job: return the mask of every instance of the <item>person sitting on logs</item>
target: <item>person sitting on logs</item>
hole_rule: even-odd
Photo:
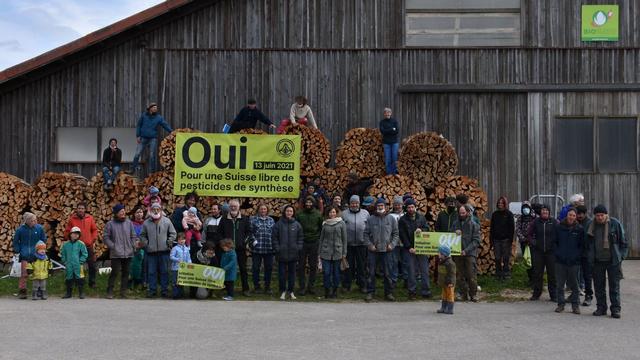
[[[283,134],[286,127],[292,124],[298,124],[308,126],[317,129],[318,127],[316,122],[314,116],[313,112],[309,106],[307,98],[303,96],[296,96],[294,104],[293,103],[290,110],[290,114],[288,119],[283,119],[280,124],[277,131],[278,134]]]

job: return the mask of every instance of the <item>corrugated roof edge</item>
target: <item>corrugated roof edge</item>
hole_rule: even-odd
[[[194,1],[195,0],[168,0],[166,1],[98,30],[78,39],[4,70],[0,74],[0,84],[60,59],[64,57],[96,44],[120,33]]]

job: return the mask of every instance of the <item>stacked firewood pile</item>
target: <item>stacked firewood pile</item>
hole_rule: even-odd
[[[480,188],[478,180],[464,176],[448,176],[445,181],[439,183],[433,192],[429,195],[428,200],[429,214],[434,220],[439,212],[446,209],[445,199],[448,197],[455,197],[459,194],[466,194],[469,198],[469,204],[473,206],[477,216],[480,218],[489,210],[489,206],[486,193]]]
[[[402,196],[409,192],[418,205],[418,211],[423,213],[427,211],[427,197],[423,187],[422,187],[418,181],[401,175],[387,175],[387,176],[376,179],[369,190],[370,194],[376,197],[384,197],[390,207],[394,196]]]
[[[301,176],[313,176],[322,174],[330,160],[331,156],[331,147],[328,140],[320,130],[301,125],[295,124],[285,127],[285,135],[301,135],[301,155],[300,172]]]
[[[5,262],[9,262],[13,254],[12,241],[16,228],[22,223],[22,214],[27,207],[32,189],[31,185],[25,182],[21,179],[12,175],[4,173],[0,173],[0,261]]]
[[[445,138],[438,134],[433,132],[422,132],[410,136],[404,140],[398,159],[398,169],[399,173],[419,181],[425,189],[432,189],[449,176],[455,175],[457,171],[458,161],[457,155],[453,146]]]
[[[382,135],[378,129],[364,128],[355,128],[350,130],[346,133],[345,138],[337,149],[336,154],[336,167],[347,172],[355,172],[361,177],[379,177],[385,175],[384,156],[382,142]]]

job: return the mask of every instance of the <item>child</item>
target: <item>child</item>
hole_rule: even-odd
[[[143,200],[143,204],[149,209],[152,204],[152,198],[157,198],[157,202],[161,204],[161,201],[159,195],[159,190],[156,186],[152,186],[148,189],[148,193]]]
[[[215,254],[216,244],[212,241],[207,241],[204,245],[196,254],[194,261],[195,263],[207,266],[212,266],[219,267],[218,259]],[[195,297],[198,299],[205,299],[212,295],[209,289],[202,287],[198,287],[195,291]]]
[[[178,270],[181,262],[192,263],[190,256],[189,250],[187,246],[185,246],[186,239],[184,233],[179,233],[177,237],[177,245],[172,248],[170,254],[172,276],[173,284],[173,299],[180,299],[183,295],[183,288],[177,284]]]
[[[200,231],[202,227],[202,223],[197,214],[197,209],[194,207],[190,207],[189,209],[183,212],[182,226],[185,230],[186,241],[186,245],[189,249],[191,246],[191,239],[195,237],[195,240],[200,241],[201,239],[201,235]]]
[[[449,247],[443,244],[438,247],[439,256],[438,254],[439,261],[438,270],[438,284],[442,289],[442,304],[441,309],[437,310],[437,313],[453,315],[456,272],[456,266],[450,256],[451,251]]]
[[[223,256],[222,254],[220,265],[225,271],[225,279],[224,283],[227,295],[223,297],[223,300],[228,301],[232,301],[234,293],[234,283],[237,278],[238,266],[236,253],[234,249],[234,244],[233,240],[229,239],[224,239],[220,241],[220,245],[223,251]]]
[[[30,262],[27,266],[27,272],[30,276],[32,280],[33,291],[32,292],[32,300],[38,300],[38,291],[42,292],[40,296],[42,300],[47,300],[47,292],[46,288],[48,276],[52,270],[52,263],[48,258],[46,254],[46,245],[43,241],[38,241],[35,246],[36,252],[34,261]]]
[[[132,261],[131,259],[130,272],[129,289],[136,289],[139,285],[143,284],[143,271],[144,249],[142,248],[138,248],[134,250],[134,255]]]
[[[83,265],[86,261],[88,257],[88,252],[83,242],[77,240],[80,238],[81,232],[80,227],[73,227],[69,235],[70,240],[64,243],[61,249],[61,259],[66,267],[66,276],[65,278],[66,292],[63,297],[64,299],[71,298],[72,294],[73,284],[75,283],[78,289],[80,299],[84,299],[84,293],[83,289],[84,281],[84,274]]]

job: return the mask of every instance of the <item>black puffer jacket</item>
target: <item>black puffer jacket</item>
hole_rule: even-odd
[[[298,259],[299,252],[302,248],[304,241],[303,229],[300,223],[294,219],[289,220],[282,216],[279,221],[275,223],[272,229],[272,238],[273,246],[279,261],[293,261]]]

